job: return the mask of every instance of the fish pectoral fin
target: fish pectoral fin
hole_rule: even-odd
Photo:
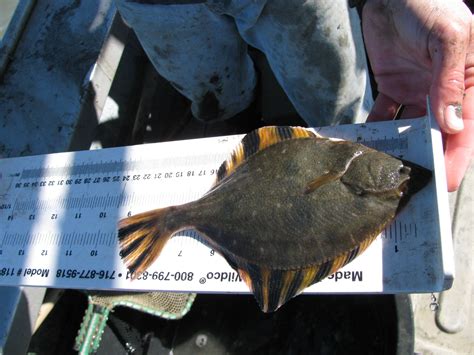
[[[340,178],[344,173],[343,171],[330,171],[317,177],[311,181],[307,184],[304,192],[305,194],[309,194],[313,192],[319,188],[324,185]]]

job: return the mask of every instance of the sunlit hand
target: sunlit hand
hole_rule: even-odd
[[[461,0],[367,0],[363,10],[362,20],[366,47],[379,92],[368,121],[392,119],[401,104],[405,106],[403,117],[416,117],[426,114],[426,95],[430,96],[431,108],[437,119],[445,139],[445,156],[447,173],[448,191],[457,190],[474,153],[474,23],[472,13]]]

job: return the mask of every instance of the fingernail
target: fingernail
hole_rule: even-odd
[[[459,131],[463,130],[464,126],[462,118],[462,106],[458,104],[454,104],[456,105],[450,105],[446,107],[445,112],[445,121],[447,126],[451,129],[455,131]]]

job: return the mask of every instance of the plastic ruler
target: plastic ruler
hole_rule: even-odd
[[[72,152],[0,160],[0,285],[21,285],[87,289],[158,290],[206,292],[248,292],[246,285],[220,255],[202,243],[195,231],[182,232],[171,239],[156,262],[134,281],[120,259],[116,235],[117,221],[126,216],[155,208],[184,203],[199,198],[211,187],[218,167],[243,137],[239,135],[90,151]],[[376,240],[363,255],[333,275],[309,288],[307,292],[355,293],[360,292],[435,292],[451,286],[453,275],[453,256],[441,137],[439,131],[431,126],[429,116],[421,119],[338,126],[315,129],[324,135],[357,141],[422,165],[434,171],[434,177],[428,186],[416,195],[398,217]]]

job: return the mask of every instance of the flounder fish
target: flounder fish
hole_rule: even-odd
[[[182,205],[153,210],[120,220],[118,235],[122,258],[132,273],[140,273],[147,269],[159,255],[166,242],[177,232],[187,229],[194,229],[202,235],[206,243],[222,255],[246,283],[264,312],[274,311],[309,286],[332,274],[361,254],[390,222],[413,195],[427,184],[431,177],[430,171],[413,163],[404,161],[357,143],[326,138],[300,127],[273,126],[260,128],[246,135],[230,157],[219,168],[216,181],[212,188],[200,199]]]

